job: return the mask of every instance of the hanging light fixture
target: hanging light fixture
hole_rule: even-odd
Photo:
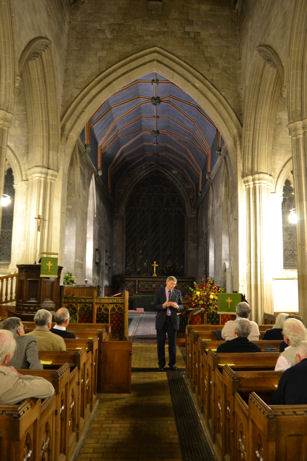
[[[298,218],[296,213],[296,209],[294,208],[292,209],[291,209],[289,213],[288,220],[291,224],[297,224]]]
[[[0,206],[5,207],[9,206],[11,202],[12,201],[10,196],[6,194],[3,194],[0,200]]]

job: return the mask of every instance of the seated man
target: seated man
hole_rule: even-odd
[[[273,400],[273,404],[284,405],[307,404],[307,340],[305,340],[300,342],[296,349],[296,364],[285,371],[282,375],[279,381],[278,387]]]
[[[234,338],[234,324],[235,320],[230,320],[226,322],[222,330],[221,337],[227,341]],[[237,318],[244,318],[249,319],[249,314],[250,316],[251,309],[247,302],[239,302],[236,307],[236,312]],[[256,322],[250,320],[251,326],[251,331],[248,338],[251,341],[259,340],[260,333],[259,328]]]
[[[73,333],[66,331],[66,327],[67,328],[70,321],[70,317],[69,310],[64,307],[60,307],[56,312],[54,316],[54,320],[56,324],[50,331],[64,338],[75,338],[75,336]]]
[[[38,345],[39,351],[65,351],[66,347],[65,342],[63,338],[49,331],[52,326],[52,314],[48,310],[44,309],[39,309],[36,313],[34,317],[36,328],[31,332],[27,335],[32,335],[36,338]]]
[[[261,350],[257,345],[248,340],[248,336],[250,335],[252,327],[251,322],[247,319],[239,318],[234,321],[234,332],[233,334],[235,338],[231,340],[225,342],[218,346],[217,351],[218,353],[223,352],[260,352]]]
[[[296,364],[296,357],[297,347],[300,343],[302,341],[307,339],[305,326],[301,321],[295,318],[289,318],[284,321],[283,332],[284,340],[288,346],[279,356],[276,363],[275,367],[275,371],[282,371],[287,369]]]
[[[2,322],[1,326],[3,329],[11,331],[13,333],[17,346],[14,355],[8,365],[17,368],[42,369],[43,367],[40,362],[38,355],[38,346],[35,337],[31,336],[25,335],[24,327],[22,322],[20,318],[16,317],[9,317]]]
[[[14,354],[16,347],[16,342],[11,331],[7,330],[0,330],[0,404],[15,404],[26,398],[46,398],[52,396],[54,393],[54,388],[50,382],[41,377],[25,375],[21,375],[14,367],[7,366]]]
[[[283,340],[282,328],[285,321],[288,317],[288,314],[284,313],[279,313],[276,317],[274,326],[271,329],[267,329],[264,334],[263,339],[264,340]]]

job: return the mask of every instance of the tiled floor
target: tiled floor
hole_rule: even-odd
[[[128,394],[104,394],[96,415],[80,453],[78,461],[98,460],[113,461],[131,460],[136,461],[157,460],[182,461],[181,453],[170,395],[166,372],[149,371],[132,371],[132,392]],[[153,368],[157,367],[156,346],[152,344],[133,344],[132,365],[133,369]],[[177,366],[184,368],[184,362],[179,348],[177,348]]]

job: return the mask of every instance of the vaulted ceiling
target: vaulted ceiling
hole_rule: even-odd
[[[152,73],[141,78],[120,89],[107,100],[103,102],[88,122],[81,135],[92,161],[110,192],[114,193],[116,185],[123,175],[147,162],[167,166],[175,175],[176,170],[185,176],[187,182],[192,186],[195,198],[202,190],[206,180],[206,175],[212,168],[216,160],[223,142],[217,129],[213,122],[202,108],[187,94],[175,84],[158,74]]]

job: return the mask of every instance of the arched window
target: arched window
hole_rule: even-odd
[[[182,197],[173,183],[160,173],[152,173],[137,184],[132,193],[126,207],[126,274],[145,276],[152,275],[153,271],[152,263],[156,260],[159,266],[157,271],[158,275],[184,275],[185,221],[185,208]]]
[[[14,202],[15,191],[14,190],[14,178],[13,173],[10,167],[6,172],[4,182],[4,195],[10,197],[11,201],[6,206],[2,206],[1,232],[0,237],[0,262],[5,263],[9,263],[11,259],[12,230],[13,224]]]
[[[284,269],[297,269],[297,240],[296,231],[295,216],[296,218],[295,209],[295,201],[294,190],[290,180],[288,178],[284,184],[283,190],[282,213],[283,241],[283,265]]]

